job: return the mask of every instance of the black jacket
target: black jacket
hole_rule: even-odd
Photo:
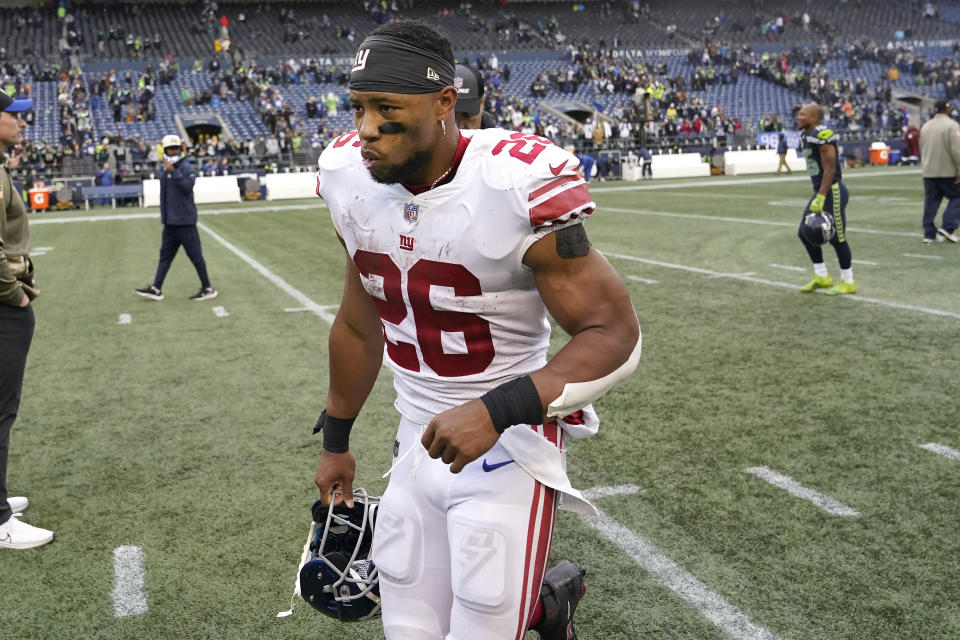
[[[161,169],[160,184],[161,222],[166,225],[196,225],[198,221],[198,215],[193,195],[193,189],[196,178],[196,173],[189,159],[184,158],[175,163],[172,173]]]

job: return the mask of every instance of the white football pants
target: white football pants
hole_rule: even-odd
[[[378,510],[373,557],[379,569],[383,627],[387,640],[522,640],[537,602],[551,544],[557,497],[556,492],[535,480],[515,463],[499,444],[455,475],[440,459],[431,459],[419,441],[425,427],[403,417],[397,434],[399,457]],[[561,431],[555,424],[534,427],[557,446],[562,446]],[[513,429],[532,428],[518,424]]]

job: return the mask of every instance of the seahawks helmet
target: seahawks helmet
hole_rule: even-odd
[[[351,509],[342,503],[331,508],[318,500],[311,506],[312,524],[301,560],[296,593],[311,606],[329,617],[344,622],[368,620],[379,616],[381,610],[377,568],[370,557],[379,498],[367,495],[364,489],[354,490],[354,505]]]
[[[836,233],[836,229],[832,219],[828,216],[821,213],[817,213],[806,211],[803,218],[799,231],[802,237],[810,243],[814,245],[823,245],[830,241]]]

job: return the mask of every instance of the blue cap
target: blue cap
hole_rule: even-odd
[[[0,90],[0,110],[13,113],[27,111],[33,108],[33,100],[28,98],[22,99],[14,99],[4,92]]]

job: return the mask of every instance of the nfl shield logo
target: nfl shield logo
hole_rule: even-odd
[[[417,221],[418,217],[419,209],[419,205],[414,203],[407,203],[404,207],[403,217],[407,221],[412,223]]]
[[[463,78],[459,76],[455,76],[454,79],[454,87],[459,90],[463,87]]]

